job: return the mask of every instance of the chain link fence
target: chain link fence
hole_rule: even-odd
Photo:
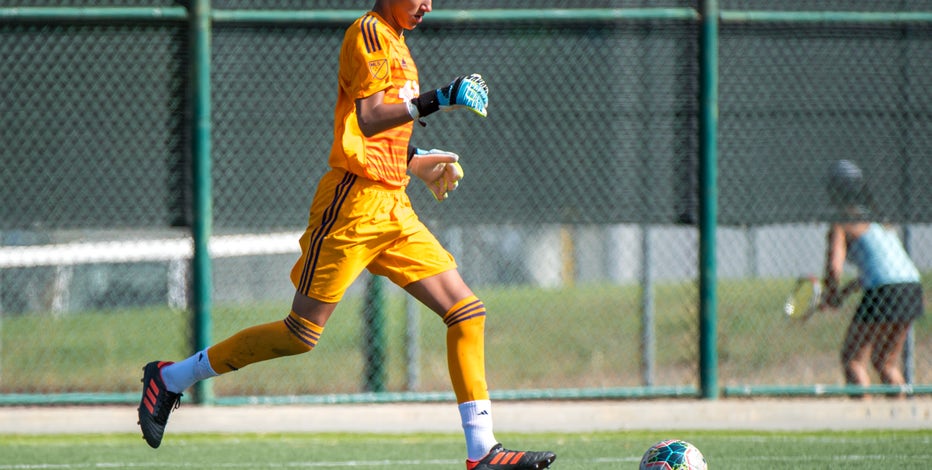
[[[695,17],[583,21],[427,21],[406,36],[426,89],[470,72],[481,72],[492,88],[490,114],[485,121],[452,112],[415,131],[413,144],[459,152],[467,177],[450,200],[438,205],[416,181],[408,191],[423,220],[457,258],[463,276],[487,305],[487,366],[491,390],[516,396],[695,396],[699,379],[698,202],[699,29]],[[0,392],[9,396],[73,393],[121,394],[115,399],[136,399],[140,367],[149,360],[179,360],[191,353],[192,313],[189,304],[191,241],[191,60],[188,24],[171,18],[86,21],[0,18],[0,80],[3,104],[0,127]],[[725,391],[845,384],[839,351],[856,300],[804,324],[788,322],[781,310],[787,292],[798,276],[823,274],[827,228],[835,215],[824,190],[829,163],[848,158],[863,167],[884,221],[895,225],[923,276],[932,269],[932,188],[932,141],[932,22],[853,18],[849,21],[727,20],[726,12],[777,8],[767,2],[721,1],[719,84],[718,373]],[[211,337],[215,342],[245,327],[286,316],[293,291],[288,277],[316,181],[324,172],[331,140],[338,51],[346,23],[254,21],[214,22],[211,39],[213,258]],[[417,392],[419,397],[449,393],[442,321],[394,287],[364,275],[339,306],[315,352],[250,367],[211,382],[217,398],[313,396],[367,392]],[[780,2],[779,11],[932,12],[931,1],[873,2]],[[668,9],[687,13],[698,6],[692,1],[524,1],[509,2],[509,8]],[[925,316],[914,324],[906,362],[912,384],[932,384],[930,322]],[[216,10],[368,9],[371,2],[225,0],[212,4]],[[174,1],[0,1],[0,12],[9,7],[187,7]],[[456,9],[498,9],[500,2],[463,0]],[[382,353],[375,368],[367,356],[374,342]]]
[[[932,28],[927,24],[837,22],[796,23],[776,20],[763,22],[724,24],[720,42],[720,223],[726,225],[720,246],[720,374],[736,394],[749,386],[845,383],[842,355],[848,328],[860,301],[861,292],[851,296],[839,310],[820,312],[804,325],[780,319],[780,292],[789,292],[796,276],[823,276],[826,264],[828,222],[840,219],[828,193],[829,170],[833,161],[847,159],[858,164],[874,200],[873,220],[891,225],[918,267],[928,288],[930,229],[929,186],[923,182],[932,177],[930,125]],[[903,364],[909,382],[921,384],[930,382],[928,319],[918,320],[905,348]],[[928,2],[855,3],[885,11],[893,5],[898,8],[929,8]],[[853,264],[847,264],[843,278],[850,279],[860,274]],[[770,317],[758,308],[764,298],[772,307]],[[878,371],[870,369],[871,383],[882,383]],[[874,349],[875,357],[885,346],[879,342]]]

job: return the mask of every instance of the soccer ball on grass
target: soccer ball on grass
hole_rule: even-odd
[[[696,447],[688,442],[676,439],[668,439],[655,444],[647,450],[641,460],[639,470],[707,470],[707,465],[704,457]]]

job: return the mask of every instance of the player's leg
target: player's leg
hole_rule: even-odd
[[[905,385],[905,380],[900,363],[904,347],[907,339],[910,322],[883,322],[877,325],[878,332],[873,350],[872,363],[878,372],[883,383],[894,385]]]
[[[323,326],[337,304],[319,302],[296,292],[294,303],[300,313],[294,310],[283,320],[262,324],[244,329],[224,340],[177,363],[155,361],[146,365],[143,378],[144,388],[138,415],[144,438],[151,447],[156,448],[160,445],[168,418],[172,410],[177,407],[183,391],[199,381],[237,370],[257,362],[309,352],[315,347],[323,331]],[[307,318],[317,319],[317,323]]]
[[[348,232],[357,233],[357,227],[365,218],[359,216],[379,212],[364,204],[371,202],[368,198],[360,197],[364,184],[356,184],[358,178],[346,172],[332,171],[323,177],[311,205],[307,229],[300,239],[301,255],[294,265],[290,276],[296,289],[293,299],[291,312],[282,320],[248,328],[198,354],[215,375],[237,370],[247,365],[266,360],[308,352],[314,348],[323,332],[326,323],[346,290],[376,254],[377,250],[367,250],[369,239],[346,236]],[[182,375],[183,368],[172,365],[162,370],[169,390],[184,389],[193,384],[192,380],[178,380],[173,389],[173,375],[177,367],[179,379],[201,380],[205,377],[187,377]]]
[[[484,354],[484,330],[486,311],[484,304],[472,292],[454,269],[409,284],[404,288],[412,295],[440,315],[447,326],[447,355],[449,372],[460,412],[467,444],[467,469],[484,470],[496,470],[545,469],[554,461],[556,456],[551,452],[514,451],[503,448],[494,436],[491,407],[485,373]]]
[[[467,442],[467,453],[470,458],[477,459],[484,455],[498,443],[493,433],[491,407],[485,373],[484,346],[485,307],[462,280],[458,272],[454,269],[408,284],[405,288],[411,295],[440,315],[447,327],[446,336],[448,371],[460,411]]]
[[[448,367],[451,381],[456,397],[466,440],[468,469],[485,470],[518,470],[547,468],[556,456],[551,452],[521,452],[504,449],[494,436],[491,406],[485,372],[484,347],[485,306],[473,293],[460,276],[453,258],[417,219],[413,212],[409,209],[397,211],[395,215],[404,228],[398,242],[387,248],[368,266],[373,273],[386,276],[440,316],[448,327],[446,335]],[[399,207],[410,208],[403,200]]]
[[[337,305],[333,303],[326,303],[311,299],[296,291],[294,298],[292,311],[282,320],[261,324],[241,330],[228,338],[178,363],[166,363],[159,369],[167,391],[180,393],[201,380],[237,370],[251,364],[276,358],[309,352],[314,348],[323,332],[325,323]]]
[[[240,331],[206,350],[205,355],[214,374],[218,375],[238,370],[248,365],[267,360],[309,352],[316,346],[323,332],[326,321],[336,308],[337,303],[327,303],[312,299],[297,291],[293,300],[292,311],[282,320],[254,326]],[[167,367],[163,372],[168,388],[172,391],[173,367]],[[206,377],[191,377],[194,381],[176,383],[183,390]]]
[[[448,369],[460,412],[466,441],[468,458],[476,460],[487,453],[498,443],[493,433],[491,408],[485,374],[484,343],[485,308],[462,279],[458,272],[453,258],[411,212],[407,218],[409,235],[402,238],[399,243],[385,250],[368,268],[374,274],[383,275],[402,287],[415,298],[440,316],[447,325],[446,339]]]
[[[902,354],[908,339],[909,331],[912,322],[923,314],[924,307],[922,286],[918,283],[905,283],[886,286],[882,287],[877,303],[882,324],[878,325],[878,334],[876,338],[872,358],[872,363],[878,372],[883,383],[894,385],[905,385],[906,381],[902,369]],[[893,395],[904,399],[905,393],[901,392]]]
[[[841,359],[847,384],[866,386],[870,384],[869,370],[871,363],[872,348],[875,343],[876,327],[879,315],[878,289],[866,289],[848,327],[843,343],[841,353]],[[864,394],[856,397],[867,398]]]
[[[344,172],[330,172],[322,178],[311,207],[307,229],[299,242],[303,252],[292,270],[292,279],[296,288],[291,311],[284,319],[247,328],[216,344],[178,363],[153,362],[145,366],[143,395],[139,409],[139,423],[150,446],[159,447],[169,414],[177,405],[183,391],[198,381],[233,371],[257,362],[308,352],[314,348],[323,332],[324,326],[347,288],[376,254],[362,249],[347,249],[348,245],[365,247],[365,243],[340,235],[353,229],[359,214],[376,213],[371,207],[358,208],[344,202],[354,200],[359,191],[355,177]]]
[[[872,345],[873,321],[863,321],[855,318],[849,325],[842,347],[841,358],[845,375],[846,383],[865,386],[870,384],[869,369]]]

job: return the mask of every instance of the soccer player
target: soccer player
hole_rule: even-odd
[[[923,296],[919,273],[894,231],[874,221],[871,213],[873,201],[860,168],[849,160],[840,160],[833,163],[829,175],[829,194],[832,202],[839,209],[840,218],[829,228],[823,306],[840,307],[844,297],[838,286],[845,260],[849,260],[858,267],[859,275],[857,285],[865,292],[849,325],[842,348],[841,357],[847,384],[870,385],[869,366],[873,365],[884,384],[905,385],[905,379],[900,366],[900,360],[910,326],[915,319],[923,315]]]
[[[547,468],[557,458],[553,452],[508,451],[495,439],[484,365],[484,329],[486,308],[461,278],[454,259],[418,219],[405,192],[410,173],[423,180],[439,202],[455,189],[463,174],[456,154],[436,150],[424,151],[409,145],[414,123],[442,108],[465,108],[485,117],[489,90],[479,74],[458,77],[445,87],[420,93],[417,68],[406,45],[404,31],[414,29],[432,9],[432,0],[376,0],[373,8],[346,29],[339,62],[339,92],[335,108],[333,144],[329,156],[330,171],[322,177],[310,207],[308,226],[300,241],[302,253],[290,274],[296,289],[290,313],[283,320],[249,328],[178,363],[154,361],[145,366],[138,422],[149,446],[159,447],[168,417],[177,406],[183,391],[198,381],[233,371],[260,361],[312,351],[321,338],[326,323],[349,286],[365,269],[390,279],[439,315],[446,326],[448,367],[465,434],[468,470],[514,470]]]

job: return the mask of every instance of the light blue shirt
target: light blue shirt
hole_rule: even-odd
[[[877,223],[872,223],[867,231],[861,236],[852,242],[849,248],[847,258],[858,267],[860,274],[860,281],[863,289],[869,289],[891,284],[920,282],[920,273],[904,249],[902,244],[894,231],[886,229]]]

